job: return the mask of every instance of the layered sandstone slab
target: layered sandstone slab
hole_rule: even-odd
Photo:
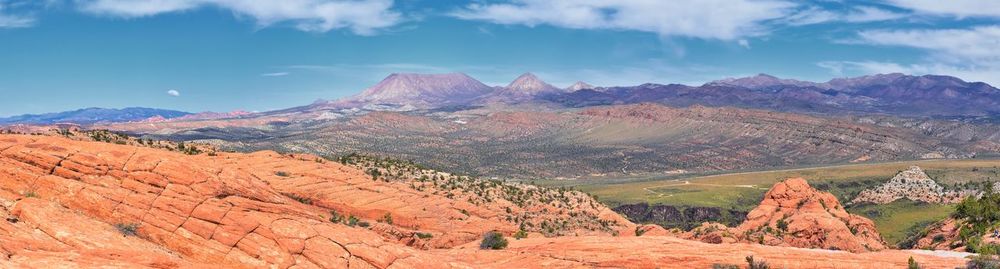
[[[542,268],[619,267],[634,268],[707,267],[715,263],[739,264],[747,254],[790,268],[867,268],[903,266],[910,255],[925,265],[936,267],[957,267],[965,260],[898,251],[858,254],[846,252],[738,244],[708,244],[664,236],[596,236],[514,239],[507,250],[487,251],[475,249],[477,234],[487,229],[514,230],[490,216],[495,212],[464,201],[417,191],[405,183],[377,181],[350,167],[269,152],[189,156],[174,152],[107,143],[74,141],[57,137],[0,135],[0,141],[0,237],[0,268],[467,268]],[[368,228],[329,222],[332,209],[372,223]],[[376,216],[393,215],[392,223],[375,223]],[[424,249],[432,242],[459,248]],[[433,238],[420,238],[415,231],[433,234]],[[134,236],[120,227],[136,227]]]

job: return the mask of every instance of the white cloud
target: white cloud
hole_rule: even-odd
[[[817,63],[821,67],[826,68],[839,75],[849,71],[857,71],[865,73],[896,73],[921,74],[938,74],[955,76],[966,80],[986,82],[995,85],[1000,85],[1000,50],[995,49],[1000,47],[1000,26],[981,26],[968,29],[920,29],[898,30],[869,30],[859,32],[857,39],[845,41],[844,43],[913,48],[925,51],[927,56],[915,63],[907,64],[879,61],[832,61]]]
[[[5,6],[3,1],[0,1],[0,28],[22,28],[34,26],[36,22],[35,18],[31,16],[8,14]]]
[[[739,46],[746,48],[746,49],[750,49],[750,45],[748,40],[744,39],[741,39],[737,41]]]
[[[745,36],[762,35],[767,29],[762,25],[767,21],[780,18],[793,10],[796,5],[790,2],[777,0],[678,0],[672,1],[638,0],[608,1],[594,0],[514,0],[513,2],[500,4],[471,4],[460,10],[453,12],[452,15],[461,19],[486,21],[500,24],[533,26],[546,25],[576,29],[595,29],[632,30],[656,33],[663,36],[683,36],[710,39],[730,40]]]
[[[924,13],[962,17],[1000,17],[1000,1],[990,0],[887,0],[888,3],[900,7]]]
[[[990,64],[1000,63],[1000,35],[1000,26],[982,26],[969,29],[929,29],[907,30],[870,30],[858,32],[859,39],[853,42],[875,45],[911,47],[929,51],[936,60],[955,63]]]
[[[177,97],[180,96],[180,92],[176,90],[168,90],[166,93],[171,96]]]
[[[869,22],[893,20],[899,19],[908,16],[907,14],[899,13],[877,8],[865,6],[859,6],[861,7],[856,7],[850,12],[842,16],[842,20],[849,22]]]
[[[898,13],[874,7],[866,6],[854,7],[845,12],[835,12],[815,7],[809,7],[781,19],[784,22],[789,25],[796,26],[836,22],[862,23],[869,22],[883,21],[899,19],[907,16],[906,14]]]
[[[260,76],[267,77],[278,77],[290,75],[290,72],[276,72],[272,73],[268,73],[260,74]]]
[[[77,0],[80,9],[88,13],[129,18],[151,16],[167,13],[180,12],[206,7],[212,7],[229,10],[237,15],[252,18],[260,28],[278,24],[289,24],[300,30],[314,32],[325,32],[336,29],[349,29],[356,34],[367,35],[375,34],[377,30],[398,24],[401,20],[401,15],[391,9],[393,5],[393,0],[375,0],[361,1],[339,0]]]

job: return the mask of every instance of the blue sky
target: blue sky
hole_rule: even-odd
[[[523,72],[531,72],[560,87],[580,80],[599,86],[634,85],[648,82],[698,84],[720,78],[767,73],[781,77],[821,81],[837,77],[893,72],[954,75],[967,80],[1000,83],[1000,1],[951,0],[815,1],[755,0],[633,0],[611,1],[577,0],[445,1],[239,0],[0,0],[0,103],[0,116],[68,110],[77,108],[142,106],[194,111],[269,110],[307,104],[317,99],[333,99],[355,94],[393,72],[441,73],[462,71],[491,85],[504,85]]]

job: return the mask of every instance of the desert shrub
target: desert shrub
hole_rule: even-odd
[[[712,267],[712,269],[741,269],[738,265],[730,264],[713,264]]]
[[[642,236],[646,231],[641,229],[640,227],[636,227],[635,232],[635,236]]]
[[[138,230],[139,224],[135,223],[115,223],[114,226],[118,232],[122,234],[124,236],[135,236],[138,234]]]
[[[987,190],[979,199],[974,196],[970,196],[963,200],[956,208],[954,215],[955,218],[964,219],[966,223],[959,232],[959,235],[967,245],[968,249],[976,253],[993,254],[998,254],[995,246],[981,246],[983,236],[994,225],[1000,221],[1000,194],[993,192],[991,188],[987,188]]]
[[[418,232],[414,234],[421,239],[428,239],[433,237],[433,235],[429,233],[424,233]]]
[[[908,260],[908,269],[920,269],[921,267],[915,260],[911,255]]]
[[[352,227],[358,225],[359,221],[360,220],[356,217],[352,215],[347,218],[347,225]]]
[[[291,175],[287,172],[283,171],[276,171],[275,174],[277,176],[284,177],[288,177]]]
[[[484,235],[480,245],[480,249],[490,249],[497,250],[507,248],[508,242],[500,232],[492,231],[485,234]]]
[[[357,224],[360,227],[366,228],[370,226],[370,223],[369,223],[365,221],[358,221]]]
[[[304,197],[289,193],[284,193],[285,196],[304,204],[308,204],[310,205],[312,204],[312,200],[310,198]]]
[[[785,220],[785,218],[781,218],[783,219],[779,219],[776,223],[777,228],[783,232],[787,232],[788,227],[788,223]]]
[[[388,224],[393,224],[393,220],[391,214],[392,213],[387,213],[378,221],[380,222]]]
[[[747,269],[768,269],[770,268],[768,264],[764,260],[756,259],[751,255],[746,257],[746,261],[748,265]]]
[[[522,230],[518,230],[514,235],[514,238],[519,240],[527,237],[527,233],[525,230],[521,229]]]
[[[975,255],[970,258],[967,264],[967,269],[1000,269],[1000,259],[992,255]]]
[[[336,223],[340,223],[344,221],[344,216],[335,211],[330,211],[331,215],[330,219],[329,217],[330,222]]]

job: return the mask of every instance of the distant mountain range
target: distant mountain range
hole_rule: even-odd
[[[19,124],[46,124],[69,123],[81,124],[110,123],[140,121],[152,118],[159,118],[168,119],[181,117],[191,115],[191,113],[172,110],[136,107],[130,107],[121,109],[95,108],[87,108],[71,111],[31,115],[29,114],[4,118],[0,118],[0,125]]]
[[[358,95],[347,99],[317,103],[302,110],[321,110],[334,108],[377,107],[400,111],[462,106],[486,106],[504,104],[551,106],[572,108],[605,105],[656,103],[678,107],[697,105],[762,109],[775,111],[833,115],[847,114],[864,115],[871,114],[910,117],[1000,117],[1000,90],[983,82],[966,82],[955,77],[931,75],[917,76],[898,74],[883,74],[851,78],[840,78],[821,83],[779,78],[764,74],[749,77],[723,79],[696,86],[673,84],[666,85],[649,83],[636,86],[596,87],[581,81],[564,89],[558,88],[529,73],[522,75],[506,86],[490,87],[464,74],[454,73],[437,75],[409,74],[394,74]]]
[[[318,101],[310,105],[258,113],[214,113],[163,119],[159,117],[118,123],[110,121],[90,127],[115,130],[150,138],[184,141],[208,141],[224,149],[240,151],[275,150],[282,152],[306,152],[324,156],[336,156],[357,152],[418,161],[429,166],[464,173],[511,178],[637,175],[647,173],[684,173],[840,163],[938,158],[964,158],[1000,155],[1000,90],[983,83],[969,83],[953,77],[891,74],[829,80],[821,83],[777,78],[767,75],[717,80],[700,86],[648,84],[624,87],[598,87],[580,82],[566,88],[557,87],[532,74],[524,74],[505,86],[489,86],[461,73],[432,75],[393,74],[358,95],[334,101]]]
[[[887,115],[907,117],[929,117],[952,118],[1000,117],[1000,90],[983,82],[967,82],[955,77],[934,75],[914,76],[895,73],[848,78],[839,78],[821,83],[779,78],[764,74],[748,77],[717,80],[698,86],[675,84],[666,85],[649,83],[636,86],[598,87],[580,81],[566,88],[558,88],[529,73],[523,74],[506,86],[489,86],[463,73],[435,74],[411,74],[392,74],[377,84],[352,97],[331,101],[319,101],[311,105],[263,113],[263,115],[356,108],[389,111],[407,111],[444,108],[510,105],[575,108],[604,105],[655,103],[677,107],[696,105],[761,109],[776,111],[829,115],[853,114],[858,115]],[[72,111],[0,118],[0,125],[66,123],[86,124],[140,121],[149,119],[164,120],[186,116],[192,113],[170,110],[135,107],[120,109],[89,108]],[[241,117],[252,116],[247,113],[217,113],[205,116],[201,113],[184,119],[224,118],[228,115]]]

